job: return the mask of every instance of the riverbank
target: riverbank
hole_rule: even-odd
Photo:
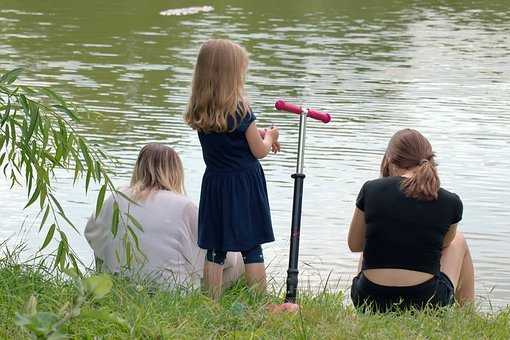
[[[80,308],[80,315],[66,323],[61,330],[72,338],[92,338],[96,336],[119,339],[124,338],[178,339],[189,338],[254,338],[339,339],[362,338],[393,339],[425,338],[430,339],[506,339],[510,338],[510,308],[493,314],[484,314],[468,308],[454,308],[431,312],[378,315],[359,314],[350,306],[345,304],[341,293],[319,293],[315,295],[301,296],[301,313],[272,315],[266,311],[266,304],[279,301],[275,296],[256,298],[240,286],[229,290],[220,303],[214,303],[198,292],[187,294],[152,291],[147,288],[127,282],[118,278],[113,278],[113,288],[104,298],[95,302],[88,301]],[[77,287],[61,275],[50,271],[41,265],[18,264],[10,259],[0,259],[0,338],[12,339],[26,338],[27,334],[14,323],[16,312],[22,312],[26,303],[33,294],[38,299],[37,310],[57,313],[77,295]]]

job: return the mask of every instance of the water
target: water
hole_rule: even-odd
[[[378,166],[389,138],[398,128],[411,127],[418,129],[430,139],[438,156],[440,175],[444,187],[458,193],[464,201],[465,213],[460,227],[468,238],[476,268],[478,300],[484,305],[503,306],[510,303],[510,224],[510,179],[510,134],[507,127],[510,122],[510,12],[507,1],[396,1],[259,1],[252,3],[241,1],[152,1],[148,4],[132,0],[72,2],[57,0],[50,2],[0,0],[0,71],[24,66],[27,70],[20,80],[25,84],[50,86],[75,102],[104,115],[86,121],[79,129],[88,139],[119,159],[117,185],[127,183],[137,152],[145,143],[155,141],[165,143],[177,149],[185,162],[187,192],[197,202],[204,167],[197,137],[181,120],[188,96],[193,64],[199,45],[211,36],[231,38],[245,46],[251,55],[247,89],[261,126],[273,123],[281,128],[283,152],[264,161],[277,241],[265,247],[271,273],[281,284],[286,270],[293,184],[290,175],[294,172],[297,135],[297,116],[274,112],[274,100],[281,98],[332,112],[333,122],[327,125],[310,121],[308,132],[305,163],[306,173],[301,243],[301,286],[314,288],[328,280],[333,287],[346,288],[356,269],[357,255],[348,252],[346,236],[357,193],[364,181],[378,176]],[[36,249],[44,236],[30,229],[32,212],[21,210],[25,199],[23,190],[9,191],[7,183],[0,181],[1,240],[16,234],[23,223],[29,229],[22,236]],[[72,187],[69,174],[59,173],[58,194],[76,224],[83,227],[94,206],[95,195],[85,196],[80,186]],[[159,15],[163,11],[191,6],[214,6],[213,10],[178,16]],[[82,236],[71,232],[73,245],[87,262],[91,262],[92,254]]]

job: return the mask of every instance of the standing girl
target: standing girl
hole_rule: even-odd
[[[249,106],[245,95],[244,82],[248,64],[248,56],[243,48],[228,40],[219,39],[206,41],[200,49],[194,72],[191,95],[185,117],[186,123],[198,132],[206,168],[203,178],[200,199],[198,225],[198,246],[207,250],[204,271],[204,287],[213,298],[219,298],[222,286],[222,269],[227,251],[241,251],[245,265],[245,274],[248,285],[256,287],[260,291],[266,291],[266,276],[261,244],[274,241],[264,172],[258,160],[267,156],[271,149],[276,153],[280,148],[278,141],[279,129],[258,130],[254,122],[256,118]]]

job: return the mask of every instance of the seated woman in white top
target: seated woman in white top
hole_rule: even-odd
[[[101,213],[97,217],[93,215],[88,222],[84,233],[95,254],[96,262],[101,264],[101,270],[114,273],[122,273],[133,279],[149,280],[169,288],[183,287],[188,288],[199,288],[205,259],[205,252],[197,246],[197,224],[198,214],[196,205],[184,195],[183,168],[180,158],[172,148],[159,144],[149,144],[142,148],[138,157],[132,177],[130,187],[122,191],[130,200],[120,195],[112,196],[105,200]],[[224,284],[227,286],[239,278],[243,270],[242,259],[240,253],[233,253],[227,258],[224,273]],[[115,237],[112,231],[112,221],[116,203],[120,212],[118,228]],[[127,261],[125,241],[126,237],[131,239],[130,261]],[[136,244],[128,227],[136,234],[141,252],[136,251]],[[132,216],[143,228],[142,232],[128,215]]]

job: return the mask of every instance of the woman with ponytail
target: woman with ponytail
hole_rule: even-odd
[[[382,312],[402,308],[423,308],[428,305],[435,306],[444,306],[452,304],[455,300],[461,304],[474,301],[474,270],[468,246],[461,232],[457,231],[457,225],[462,218],[463,206],[459,196],[440,187],[434,153],[428,140],[416,130],[405,129],[397,132],[391,139],[381,164],[381,178],[366,182],[359,193],[348,237],[349,248],[354,252],[362,252],[359,273],[353,280],[351,291],[351,297],[355,306]]]

